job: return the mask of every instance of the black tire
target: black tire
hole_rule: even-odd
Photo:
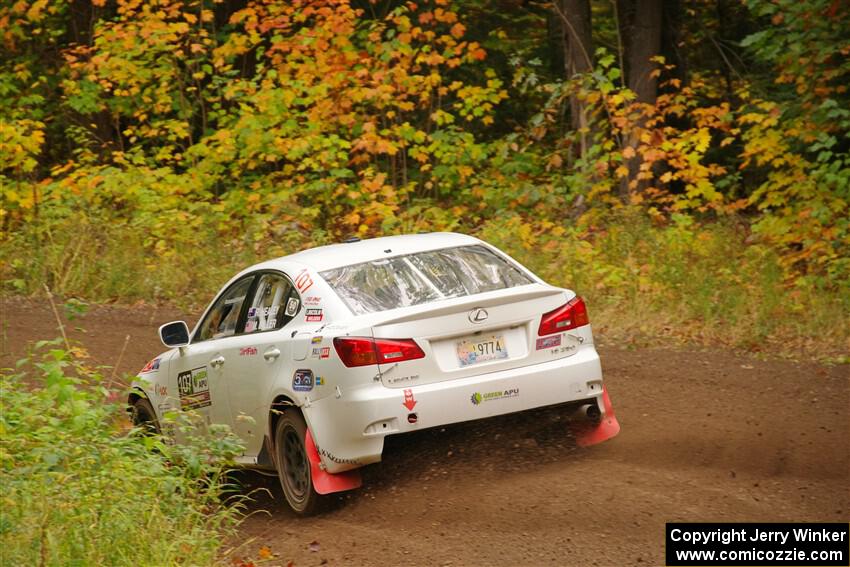
[[[141,428],[143,433],[147,435],[154,435],[160,433],[160,429],[156,415],[151,403],[145,398],[137,398],[131,407],[131,419],[134,426]]]
[[[277,421],[274,434],[275,462],[281,486],[288,504],[295,513],[301,516],[307,516],[317,513],[324,506],[325,498],[314,490],[309,460],[306,453],[305,442],[307,427],[302,415],[296,410],[286,409]]]

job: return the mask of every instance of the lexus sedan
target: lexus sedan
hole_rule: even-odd
[[[617,435],[619,428],[606,391],[585,302],[571,290],[551,286],[504,253],[480,239],[453,233],[433,233],[360,240],[315,248],[252,266],[234,276],[211,302],[192,331],[182,320],[161,326],[160,338],[168,350],[149,362],[135,380],[128,400],[135,424],[160,432],[164,413],[175,410],[194,412],[201,424],[226,424],[243,440],[245,449],[238,464],[277,471],[288,504],[298,514],[314,513],[329,494],[360,486],[358,468],[381,460],[385,436],[553,405],[582,416],[575,436],[579,445],[591,445]]]

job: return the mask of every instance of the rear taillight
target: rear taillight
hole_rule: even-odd
[[[342,362],[348,367],[354,367],[377,364],[386,364],[423,358],[425,354],[415,341],[411,339],[374,339],[366,337],[340,337],[334,339],[334,347]]]
[[[572,329],[589,324],[589,319],[585,303],[581,297],[577,296],[565,304],[558,308],[543,315],[541,321],[538,332],[539,337]]]

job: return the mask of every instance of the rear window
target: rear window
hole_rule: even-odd
[[[418,253],[347,266],[326,271],[320,274],[355,314],[366,314],[513,287],[533,283],[529,277],[503,258],[480,244]]]

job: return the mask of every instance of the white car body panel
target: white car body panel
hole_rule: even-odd
[[[252,266],[230,279],[216,298],[242,277],[262,270],[283,273],[295,283],[301,303],[299,314],[281,329],[207,340],[167,351],[159,357],[159,368],[141,374],[132,387],[150,399],[160,421],[167,410],[181,408],[180,374],[205,367],[211,404],[197,409],[207,422],[229,424],[247,445],[241,463],[258,463],[267,437],[271,438],[270,412],[276,399],[283,397],[302,409],[326,471],[336,473],[381,460],[384,436],[567,402],[595,403],[604,414],[601,368],[589,324],[550,337],[541,348],[537,331],[542,314],[562,306],[576,295],[573,291],[550,286],[513,260],[509,261],[533,282],[515,287],[356,316],[319,273],[336,268],[401,255],[461,246],[482,245],[508,260],[506,254],[471,236],[447,233],[387,237],[316,248]],[[333,347],[334,336],[415,339],[426,357],[397,363],[347,368]],[[456,349],[459,339],[490,335],[504,338],[508,357],[462,367]],[[295,373],[300,370],[311,370],[314,384],[308,391],[295,389]],[[469,313],[478,307],[487,311],[486,321],[471,322]],[[212,301],[192,333],[194,337],[216,299]],[[307,309],[321,309],[320,321],[308,316]],[[276,357],[263,356],[277,349]]]

